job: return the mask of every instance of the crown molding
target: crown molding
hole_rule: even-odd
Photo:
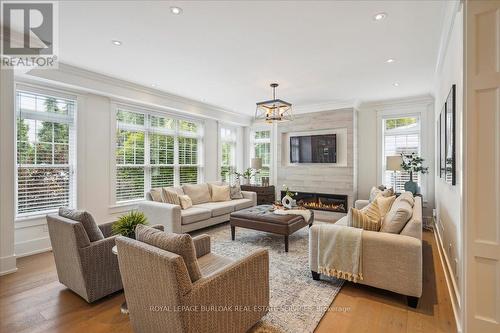
[[[195,100],[138,84],[81,68],[63,63],[59,63],[58,69],[33,69],[24,75],[25,78],[30,78],[62,85],[77,90],[117,99],[143,104],[150,105],[181,113],[185,113],[200,117],[224,121],[245,126],[249,126],[253,117],[242,114],[217,106]]]
[[[375,101],[371,101],[360,103],[358,107],[361,110],[381,109],[398,108],[409,108],[417,106],[424,106],[426,107],[434,104],[434,97],[428,93],[424,95],[420,95],[401,98],[384,100]]]
[[[444,18],[442,22],[441,33],[438,51],[438,55],[436,60],[435,69],[435,75],[438,75],[441,71],[447,51],[449,43],[452,33],[456,18],[456,14],[462,10],[463,0],[454,0],[445,2],[444,13]]]
[[[356,100],[336,100],[338,101],[324,102],[326,103],[309,104],[294,106],[292,111],[296,114],[311,113],[315,112],[335,110],[339,109],[352,108],[356,105]]]

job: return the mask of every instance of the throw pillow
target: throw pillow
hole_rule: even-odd
[[[381,195],[379,195],[376,200],[380,213],[381,218],[382,220],[389,211],[392,205],[396,198],[396,196],[385,197]]]
[[[407,223],[412,217],[413,209],[409,202],[405,200],[399,200],[398,201],[399,197],[394,203],[389,211],[384,218],[382,224],[380,231],[383,232],[398,234],[401,232]]]
[[[150,195],[153,201],[158,202],[164,202],[162,194],[162,189],[160,188],[154,188],[149,191]]]
[[[188,234],[183,234],[167,233],[151,227],[143,225],[137,225],[135,230],[136,240],[140,241],[173,253],[180,255],[183,259],[192,282],[194,282],[201,278],[201,272],[197,261],[194,243],[190,235]]]
[[[211,186],[212,190],[212,201],[216,202],[221,201],[230,201],[231,199],[230,193],[230,189],[229,185],[217,186],[218,185],[213,185]]]
[[[191,198],[187,195],[180,195],[182,196],[178,196],[178,198],[180,201],[180,205],[183,210],[192,207],[193,205]]]
[[[378,205],[376,200],[367,206],[360,210],[355,208],[351,208],[348,215],[348,221],[349,226],[366,230],[373,231],[377,231],[380,229],[380,225],[381,219]]]
[[[370,190],[369,201],[370,203],[374,201],[377,197],[379,195],[381,195],[385,197],[389,197],[394,195],[394,192],[392,188],[387,188],[383,190],[380,190],[380,189],[376,187],[372,187],[371,192]]]
[[[243,193],[242,195],[240,184],[238,183],[236,183],[230,187],[230,198],[233,199],[242,199],[243,197]]]
[[[177,193],[170,190],[168,190],[165,188],[162,189],[163,193],[164,201],[166,203],[177,205],[181,205],[180,198],[179,200],[179,196]]]
[[[83,226],[87,234],[90,241],[92,242],[105,238],[102,232],[95,221],[90,213],[83,211],[61,207],[59,210],[59,216],[67,218],[81,223]]]
[[[410,192],[406,191],[406,192],[401,193],[398,198],[398,202],[400,200],[407,201],[413,208],[414,202],[415,200],[413,195],[412,192]]]
[[[208,184],[187,184],[182,187],[185,195],[186,194],[191,198],[193,205],[209,202],[211,201],[211,198],[209,190]]]

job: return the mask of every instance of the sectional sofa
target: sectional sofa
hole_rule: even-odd
[[[228,200],[230,201],[213,202],[211,198],[211,185],[223,185],[215,182],[213,183],[192,184],[180,186],[168,187],[165,189],[175,192],[179,195],[188,195],[191,199],[193,203],[192,207],[185,209],[181,209],[181,206],[167,203],[153,201],[152,196],[148,193],[145,201],[138,204],[138,209],[144,213],[151,225],[161,224],[165,226],[165,231],[177,233],[185,233],[220,223],[228,221],[232,212],[256,206],[257,202],[257,196],[255,192],[241,191],[243,198]]]

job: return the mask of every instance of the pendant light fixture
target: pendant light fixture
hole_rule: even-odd
[[[276,98],[276,88],[280,85],[277,83],[271,83],[270,86],[273,92],[273,96],[272,100],[265,101],[256,103],[256,107],[255,120],[264,120],[270,123],[277,121],[293,120],[292,109],[292,104],[282,100]]]

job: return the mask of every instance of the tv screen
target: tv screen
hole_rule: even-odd
[[[291,163],[336,163],[336,134],[328,134],[326,135],[294,136],[290,138],[290,159]]]

